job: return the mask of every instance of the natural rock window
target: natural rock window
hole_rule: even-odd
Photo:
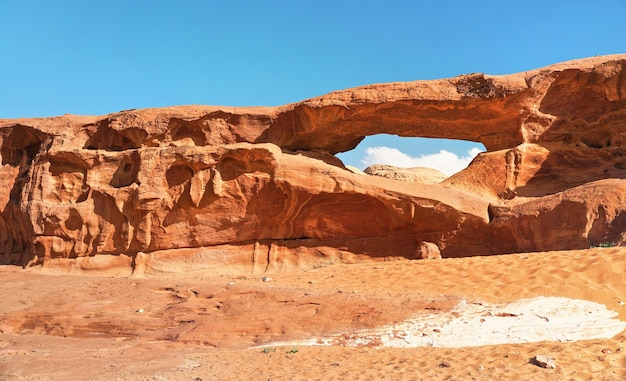
[[[459,140],[412,137],[401,137],[393,135],[380,134],[365,138],[355,149],[337,155],[346,165],[369,174],[412,182],[439,182],[452,175],[466,168],[479,153],[486,151],[482,143]]]

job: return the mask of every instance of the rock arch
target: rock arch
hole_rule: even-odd
[[[448,79],[372,85],[339,91],[280,107],[232,107],[190,106],[125,111],[99,117],[66,116],[36,119],[0,120],[0,177],[7,185],[0,193],[0,263],[32,264],[39,252],[48,260],[66,256],[79,269],[82,258],[95,255],[132,256],[141,251],[144,272],[155,271],[174,261],[227,271],[285,270],[327,263],[414,257],[419,242],[434,242],[444,257],[586,247],[610,240],[615,244],[626,243],[626,182],[626,54],[567,62],[518,74],[499,76],[471,74]],[[353,148],[367,136],[381,133],[415,137],[459,139],[483,143],[488,151],[474,160],[471,166],[440,184],[414,184],[356,175],[347,171],[333,155]],[[58,197],[44,197],[41,190],[60,183],[66,184]]]

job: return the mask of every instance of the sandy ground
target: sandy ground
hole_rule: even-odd
[[[503,303],[540,296],[558,296],[597,302],[618,313],[617,319],[626,321],[626,248],[599,248],[586,250],[423,261],[381,262],[331,266],[295,273],[268,274],[269,280],[256,275],[208,277],[193,273],[174,278],[147,279],[54,275],[7,266],[0,268],[0,380],[323,380],[346,379],[381,380],[626,380],[626,331],[610,339],[491,345],[460,348],[386,348],[373,344],[357,347],[331,346],[269,346],[274,342],[340,334],[397,323],[418,312],[447,313],[461,300],[491,303]],[[539,354],[553,357],[557,369],[542,369],[529,360]]]

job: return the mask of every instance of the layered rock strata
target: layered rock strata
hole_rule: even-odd
[[[281,107],[216,107],[192,106],[124,111],[100,117],[66,115],[52,118],[0,120],[0,177],[5,185],[0,191],[0,263],[84,270],[131,269],[140,274],[190,270],[264,272],[370,259],[417,258],[421,242],[435,242],[443,257],[579,248],[625,242],[626,220],[626,54],[567,62],[527,72],[501,76],[473,74],[443,80],[371,85],[337,92]],[[469,140],[483,143],[488,151],[479,155],[467,169],[437,184],[412,183],[352,173],[333,154],[352,149],[366,136],[380,133]]]

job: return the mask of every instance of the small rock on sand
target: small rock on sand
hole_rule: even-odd
[[[531,361],[533,364],[542,368],[549,369],[555,369],[556,367],[555,361],[551,357],[544,355],[536,355]]]

